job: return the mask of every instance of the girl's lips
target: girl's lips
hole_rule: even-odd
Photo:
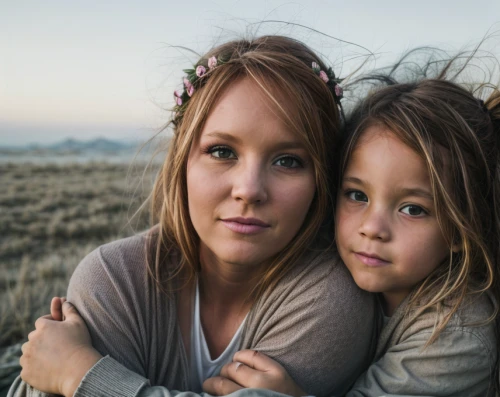
[[[355,252],[355,256],[363,263],[368,266],[372,267],[376,267],[385,266],[390,264],[390,262],[386,261],[375,255],[362,252]]]
[[[234,232],[242,234],[256,234],[261,232],[270,227],[271,226],[264,222],[257,219],[251,218],[229,218],[227,219],[221,219],[222,223],[229,229]]]

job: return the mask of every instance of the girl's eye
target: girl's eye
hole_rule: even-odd
[[[208,150],[208,152],[212,155],[210,156],[221,159],[227,159],[236,158],[236,156],[232,150],[228,148],[224,147],[214,147]]]
[[[274,164],[280,166],[280,167],[291,168],[297,168],[302,166],[302,164],[299,160],[294,157],[290,156],[285,156],[276,160]]]
[[[427,214],[427,213],[422,207],[415,205],[407,205],[399,210],[405,214],[412,216],[421,216]]]
[[[347,192],[347,197],[350,199],[354,201],[363,202],[368,202],[368,198],[363,192],[359,191],[351,191]]]

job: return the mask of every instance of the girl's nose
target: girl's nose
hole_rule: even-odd
[[[234,179],[233,181],[232,196],[235,200],[241,201],[247,204],[262,204],[267,200],[268,196],[266,176],[265,170],[258,164],[241,164],[233,175]]]
[[[368,209],[363,219],[359,228],[359,233],[364,236],[368,238],[383,241],[387,241],[391,238],[391,233],[389,221],[389,215],[380,210],[372,209]]]

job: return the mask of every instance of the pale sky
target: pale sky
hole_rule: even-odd
[[[244,34],[248,24],[265,20],[279,20],[308,26],[329,35],[361,45],[386,57],[397,56],[414,46],[433,45],[458,49],[464,45],[477,43],[489,29],[500,31],[500,0],[342,0],[301,0],[295,1],[273,0],[232,1],[112,0],[45,0],[0,0],[0,145],[16,145],[35,142],[50,143],[69,137],[84,139],[99,137],[132,140],[145,140],[168,119],[168,113],[162,109],[172,105],[172,90],[180,87],[184,69],[190,66],[188,58],[167,45],[187,46],[203,54],[220,36],[232,38]],[[303,29],[291,29],[271,24],[262,28],[263,33],[291,33],[328,56],[336,52],[332,63],[337,61],[339,49],[334,40],[325,40]]]

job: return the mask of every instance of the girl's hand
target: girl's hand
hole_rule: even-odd
[[[28,335],[29,341],[22,346],[22,355],[20,361],[22,367],[21,378],[32,386],[44,392],[72,396],[86,373],[102,356],[92,347],[91,339],[86,326],[75,307],[65,301],[62,305],[62,315],[63,321],[54,321],[55,316],[47,315],[39,318],[35,323],[36,329]],[[58,303],[56,301],[55,310]]]
[[[203,385],[204,391],[210,394],[217,395],[225,395],[243,388],[261,388],[273,390],[281,393],[297,397],[308,395],[298,386],[281,365],[264,354],[256,351],[248,350],[243,350],[236,353],[233,358],[233,362],[225,365],[221,370],[220,376],[207,379]]]

